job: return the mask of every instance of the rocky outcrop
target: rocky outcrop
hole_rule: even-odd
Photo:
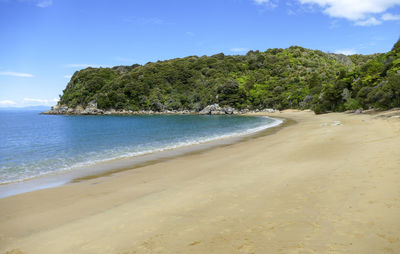
[[[67,114],[86,115],[98,115],[106,113],[102,110],[97,108],[97,103],[96,101],[92,101],[90,102],[89,102],[86,108],[84,108],[80,105],[75,108],[68,108],[67,106],[63,105],[58,105],[51,107],[51,109],[42,113],[42,114],[63,115]]]
[[[55,115],[140,115],[163,114],[177,114],[181,115],[188,114],[213,115],[231,115],[238,114],[257,113],[261,112],[270,113],[279,112],[279,110],[271,109],[254,110],[244,109],[239,111],[231,107],[221,107],[217,104],[209,105],[199,112],[197,112],[194,110],[165,110],[159,111],[147,110],[143,110],[135,111],[122,109],[118,110],[112,108],[107,110],[98,109],[96,101],[92,101],[84,108],[80,105],[74,108],[70,108],[64,105],[58,105],[51,107],[51,109],[42,113],[42,114]]]
[[[68,114],[68,112],[69,108],[67,106],[57,105],[56,106],[52,106],[50,110],[44,112],[41,114],[55,114],[55,115],[59,114],[63,115],[64,114]]]
[[[217,115],[234,114],[238,114],[239,112],[233,108],[229,107],[222,108],[217,104],[214,104],[206,106],[203,110],[202,110],[198,113],[201,115]]]
[[[90,101],[85,109],[82,110],[81,114],[84,115],[93,115],[104,114],[104,111],[100,109],[97,108],[97,102],[95,101]]]
[[[42,113],[42,114],[55,115],[139,115],[162,114],[195,114],[195,111],[187,110],[177,111],[179,110],[165,110],[161,111],[143,110],[135,111],[122,109],[118,110],[112,108],[107,110],[98,109],[96,101],[90,101],[85,109],[80,105],[74,108],[69,108],[64,105],[58,105],[51,107],[51,109]]]

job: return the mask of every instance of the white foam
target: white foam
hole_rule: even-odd
[[[25,175],[19,175],[20,179],[12,179],[0,180],[0,184],[5,184],[21,182],[32,179],[40,177],[46,175],[53,175],[60,174],[80,168],[86,167],[106,162],[140,156],[180,148],[196,145],[218,140],[250,135],[282,124],[283,120],[272,118],[265,116],[260,116],[266,118],[273,120],[267,124],[257,127],[248,129],[243,131],[232,132],[228,134],[221,135],[217,135],[206,137],[177,142],[166,146],[150,148],[142,151],[134,152],[126,152],[122,154],[102,159],[96,159],[91,161],[75,163],[73,166],[65,165],[65,167],[59,168],[57,170],[39,171],[25,171]],[[115,153],[121,153],[120,150]]]

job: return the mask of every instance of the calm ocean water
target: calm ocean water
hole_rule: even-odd
[[[220,138],[255,132],[277,124],[277,120],[264,117],[232,116],[164,115],[142,116],[58,116],[40,115],[38,111],[0,111],[0,183],[6,183],[19,181],[50,173],[72,170],[76,167],[107,160],[132,156],[199,143]]]

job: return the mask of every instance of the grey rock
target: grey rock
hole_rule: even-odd
[[[225,113],[228,114],[234,114],[235,110],[234,108],[230,107],[226,107],[225,109]]]
[[[358,109],[353,113],[356,114],[362,114],[363,110],[362,112],[362,109]]]
[[[92,108],[97,109],[97,102],[94,100],[93,100],[89,102],[87,108]]]
[[[202,110],[198,113],[201,115],[216,115],[233,114],[237,114],[238,112],[238,111],[231,107],[228,107],[222,108],[217,104],[213,104],[207,106]]]
[[[265,108],[267,109],[263,109],[262,112],[273,113],[277,112],[276,111],[275,109],[269,108]]]
[[[213,115],[223,115],[226,113],[223,111],[217,110],[219,111],[211,111],[210,114]]]
[[[212,113],[212,112],[216,112],[221,110],[221,107],[217,104],[211,104],[213,105],[209,105],[204,108],[204,109],[199,112],[200,115],[208,115]]]

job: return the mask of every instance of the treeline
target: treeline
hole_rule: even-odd
[[[199,110],[210,104],[217,103],[223,106],[229,106],[239,109],[257,109],[268,108],[283,109],[288,108],[311,109],[318,113],[330,111],[338,111],[373,108],[386,109],[400,106],[400,39],[389,53],[383,54],[346,56],[326,53],[316,50],[311,50],[296,46],[285,49],[270,49],[264,52],[250,51],[245,55],[230,56],[222,53],[211,56],[194,56],[150,63],[144,65],[120,66],[109,68],[87,68],[74,74],[60,98],[59,105],[65,105],[71,108],[79,106],[85,107],[89,102],[95,100],[101,109],[151,110],[157,111],[168,110]]]

